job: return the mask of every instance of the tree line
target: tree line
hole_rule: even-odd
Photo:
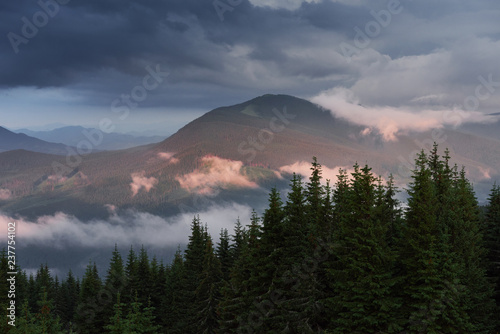
[[[52,276],[47,265],[42,265],[34,276],[19,270],[16,283],[16,327],[8,326],[6,321],[2,322],[2,332],[11,333],[354,333],[499,333],[500,326],[500,187],[494,184],[486,207],[480,207],[464,170],[451,165],[448,151],[441,157],[436,146],[429,152],[421,152],[416,160],[406,206],[396,200],[397,190],[392,175],[387,181],[375,176],[369,166],[354,165],[352,174],[341,169],[334,185],[322,182],[321,166],[314,157],[308,181],[294,174],[285,197],[273,188],[269,196],[267,209],[261,217],[254,211],[248,225],[243,225],[238,219],[231,235],[224,228],[216,244],[198,216],[193,219],[189,241],[184,251],[178,250],[172,262],[166,266],[142,248],[138,253],[132,248],[124,259],[115,247],[106,273],[99,274],[95,264],[90,262],[81,280],[69,272],[63,280]],[[0,263],[0,305],[5,310],[7,306],[7,258],[4,251]]]

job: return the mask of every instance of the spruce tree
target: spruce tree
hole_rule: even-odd
[[[211,239],[208,239],[206,245],[205,253],[203,261],[203,270],[201,274],[200,283],[195,292],[196,296],[197,314],[196,319],[197,329],[196,333],[210,334],[218,332],[219,324],[218,304],[219,304],[221,297],[221,287],[223,278],[223,274],[221,268],[221,264],[218,258],[214,253]]]
[[[110,324],[105,327],[110,333],[131,334],[138,334],[142,333],[147,334],[158,334],[159,326],[155,325],[155,321],[153,313],[155,309],[149,303],[147,307],[142,308],[142,304],[138,300],[137,296],[134,297],[134,301],[130,304],[130,309],[126,317],[124,317],[124,304],[120,302],[119,294],[118,294],[116,303],[114,306],[115,313],[110,319]]]
[[[426,154],[422,151],[416,160],[416,168],[408,192],[410,196],[408,200],[408,208],[406,212],[406,220],[403,231],[401,259],[404,271],[403,275],[404,281],[400,289],[404,288],[402,314],[406,319],[405,329],[408,333],[435,332],[457,333],[468,332],[472,330],[468,317],[461,304],[461,288],[458,276],[458,268],[453,259],[454,255],[451,250],[449,220],[452,215],[449,211],[449,200],[443,197],[448,195],[444,180],[437,181],[442,170],[442,164],[436,161],[435,152],[429,161]]]
[[[223,228],[220,233],[220,238],[216,250],[216,254],[221,266],[222,278],[225,282],[229,282],[229,277],[232,265],[233,265],[233,258],[231,254],[230,240],[228,230]]]
[[[485,236],[485,242],[487,253],[487,275],[494,288],[494,292],[493,296],[496,303],[496,331],[500,333],[500,317],[497,315],[500,314],[500,186],[495,184],[490,193],[486,209]]]
[[[169,333],[181,332],[182,323],[179,323],[179,319],[184,316],[183,313],[182,297],[183,295],[182,290],[183,280],[185,276],[184,271],[184,260],[180,249],[178,249],[174,256],[174,258],[166,276],[165,289],[163,296],[162,307],[165,311],[161,319],[162,325],[167,331]]]
[[[89,263],[82,279],[80,291],[79,302],[76,311],[75,319],[76,327],[82,334],[94,334],[101,333],[106,320],[103,318],[102,309],[97,302],[97,296],[101,288],[101,281],[99,277],[95,263]]]
[[[309,181],[306,186],[306,205],[305,209],[306,213],[306,218],[310,231],[310,235],[314,237],[323,237],[329,229],[329,227],[324,219],[324,213],[323,209],[324,205],[324,196],[325,190],[321,184],[322,174],[322,166],[318,162],[316,157],[313,157],[313,161],[311,165],[311,176],[309,177]]]
[[[137,288],[137,297],[139,302],[143,305],[147,305],[148,301],[151,297],[153,283],[149,257],[147,251],[142,244],[137,263],[137,275],[140,283]]]
[[[127,282],[126,286],[121,295],[121,297],[126,305],[130,304],[134,299],[135,295],[139,288],[140,282],[140,278],[138,274],[138,261],[137,256],[131,245],[127,258],[127,261],[125,265],[125,270]]]
[[[115,311],[113,306],[114,302],[117,298],[118,294],[121,294],[128,284],[127,279],[121,255],[118,250],[116,243],[114,248],[105,279],[104,286],[106,293],[107,299],[103,302],[107,303],[104,305],[103,316],[106,321],[111,318]]]
[[[114,313],[109,319],[109,324],[104,327],[107,329],[109,334],[123,334],[126,330],[126,323],[124,315],[125,304],[120,301],[120,293],[117,293],[116,302],[113,306]]]
[[[452,246],[460,267],[459,279],[463,287],[463,302],[470,317],[474,333],[489,333],[494,330],[494,321],[492,317],[495,312],[495,304],[493,298],[493,287],[488,281],[486,273],[487,265],[485,260],[487,253],[483,241],[483,236],[481,232],[479,208],[472,186],[466,177],[465,169],[462,168],[461,172],[454,178],[454,204],[453,209],[457,214],[457,218],[455,221],[455,229],[452,233]]]
[[[203,266],[204,257],[207,238],[207,234],[205,229],[201,224],[199,217],[194,217],[191,226],[191,233],[187,247],[184,254],[183,275],[180,284],[178,298],[179,298],[176,313],[179,315],[172,326],[172,333],[196,332],[197,327],[196,322],[197,313],[196,296],[195,292],[200,283]]]
[[[280,326],[277,330],[286,329],[293,332],[310,333],[319,331],[324,325],[323,312],[320,300],[324,298],[320,272],[323,260],[316,251],[320,241],[325,242],[311,234],[312,229],[308,220],[307,207],[311,202],[306,199],[307,193],[304,189],[300,176],[294,174],[290,184],[291,188],[284,208],[285,216],[281,236],[280,261],[277,266],[276,274],[273,280],[274,294],[270,298],[276,305],[276,321]],[[319,218],[322,222],[327,215],[331,214],[329,207],[330,200],[327,190],[327,196],[318,198],[321,202],[319,213]],[[320,169],[314,169],[313,174],[320,175]],[[327,228],[332,224],[326,223],[325,227]]]
[[[223,296],[219,307],[220,317],[220,330],[222,333],[253,332],[262,324],[263,317],[260,311],[250,310],[256,296],[251,293],[253,287],[251,280],[259,252],[258,250],[261,233],[260,219],[254,210],[251,217],[251,222],[245,232],[237,226],[237,231],[241,231],[241,245],[238,249],[239,254],[231,271],[229,284],[226,284],[223,289]]]
[[[332,273],[336,280],[334,286],[336,295],[331,300],[337,310],[333,320],[332,327],[335,333],[398,333],[402,327],[394,317],[400,305],[394,295],[395,282],[394,273],[395,253],[388,244],[389,221],[377,214],[377,191],[376,180],[368,166],[361,168],[356,164],[346,196],[347,211],[339,222],[338,239],[334,249],[338,259]]]

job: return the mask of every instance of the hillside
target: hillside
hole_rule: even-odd
[[[88,139],[83,133],[92,133],[93,129],[81,127],[82,126],[67,126],[47,131],[33,131],[26,129],[22,129],[15,131],[18,133],[23,133],[29,136],[37,138],[46,141],[56,143],[61,143],[70,146],[77,147],[80,142]],[[160,142],[166,138],[159,136],[135,136],[127,134],[117,133],[106,133],[103,137],[98,147],[93,147],[94,151],[111,150],[125,149],[137,146]]]
[[[256,204],[265,202],[265,191],[275,185],[282,186],[288,183],[289,173],[293,171],[308,174],[311,157],[315,155],[324,167],[324,176],[334,182],[338,167],[349,168],[356,162],[362,164],[369,163],[375,173],[387,177],[389,173],[394,174],[399,185],[408,184],[413,152],[418,152],[424,142],[427,150],[432,143],[431,133],[410,134],[399,138],[398,142],[384,142],[378,134],[361,132],[365,129],[334,117],[327,111],[305,100],[285,95],[265,95],[240,104],[214,109],[183,127],[176,133],[162,142],[123,150],[95,153],[87,156],[71,158],[36,154],[24,151],[0,153],[0,188],[11,194],[8,199],[0,200],[0,210],[29,216],[64,211],[89,218],[107,214],[106,204],[123,209],[131,208],[166,215],[187,211],[197,211],[214,202],[244,200]],[[481,191],[487,191],[500,170],[500,141],[447,129],[440,149],[448,147],[454,158],[452,162],[468,167],[470,178]]]

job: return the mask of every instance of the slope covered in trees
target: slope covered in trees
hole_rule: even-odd
[[[232,234],[223,229],[216,244],[199,217],[193,218],[189,242],[184,252],[179,250],[169,266],[159,262],[143,248],[139,253],[131,249],[125,261],[115,247],[107,272],[101,275],[91,262],[80,281],[70,272],[61,281],[51,276],[46,265],[42,265],[36,274],[28,276],[21,271],[17,278],[17,319],[16,328],[2,324],[2,332],[19,333],[347,333],[497,333],[499,329],[500,277],[500,189],[496,184],[492,189],[485,215],[481,215],[474,193],[464,171],[449,165],[448,152],[441,158],[435,146],[427,155],[423,150],[416,160],[407,206],[403,208],[395,198],[396,191],[392,177],[385,181],[373,174],[370,167],[355,165],[351,174],[341,170],[334,185],[322,181],[321,165],[313,158],[310,179],[304,182],[298,174],[293,176],[288,193],[284,197],[274,188],[269,195],[269,206],[261,217],[256,212],[245,227],[238,219]],[[0,305],[6,310],[6,277],[0,276]],[[5,275],[7,260],[5,252],[1,260],[0,275]]]

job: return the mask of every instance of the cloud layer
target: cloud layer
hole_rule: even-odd
[[[374,128],[381,134],[384,140],[389,141],[393,141],[397,140],[397,135],[405,132],[412,131],[423,132],[431,129],[440,128],[446,125],[458,126],[466,122],[487,122],[492,120],[491,117],[487,116],[480,112],[476,111],[451,110],[447,109],[437,110],[406,107],[375,106],[366,106],[361,104],[359,99],[354,94],[351,90],[344,88],[335,88],[323,92],[311,99],[311,101],[331,111],[334,116],[340,117],[348,120],[353,123]],[[370,128],[367,128],[362,131],[363,136],[370,133]]]
[[[20,247],[39,246],[45,246],[50,248],[63,249],[67,247],[110,247],[116,243],[123,246],[142,244],[146,246],[175,246],[181,244],[186,244],[190,233],[190,225],[193,219],[193,213],[185,213],[172,217],[166,218],[142,212],[129,212],[119,215],[113,215],[107,220],[94,220],[86,222],[79,220],[73,216],[62,213],[57,213],[51,216],[43,216],[33,221],[12,218],[0,212],[0,225],[6,232],[8,222],[16,221],[17,239]],[[251,214],[251,208],[237,204],[216,205],[200,213],[200,218],[203,223],[207,223],[210,232],[214,239],[218,239],[220,229],[226,228],[231,232],[238,216],[244,222],[248,221]],[[0,239],[4,240],[6,233]]]
[[[212,156],[206,156],[201,159],[203,166],[200,168],[190,173],[181,176],[177,176],[176,179],[184,189],[194,193],[206,195],[213,195],[219,189],[227,189],[231,187],[246,188],[256,188],[259,186],[254,182],[249,180],[242,172],[243,163],[240,161],[235,161]]]

